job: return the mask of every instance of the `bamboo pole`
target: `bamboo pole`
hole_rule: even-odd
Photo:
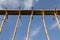
[[[58,18],[56,7],[55,9],[54,16],[57,22],[57,24],[60,30],[60,24]]]
[[[30,28],[33,17],[33,9],[32,7],[32,12],[30,18],[29,24],[28,25],[28,29],[27,33],[26,40],[29,40],[30,32]]]
[[[50,38],[48,34],[48,31],[46,27],[46,23],[44,19],[44,8],[42,11],[42,18],[44,25],[45,32],[47,37],[47,40],[50,40]]]
[[[4,12],[6,12],[3,19],[2,18],[2,22],[0,26],[0,32],[1,32],[5,21],[6,21],[8,14],[7,16],[8,12],[7,14],[7,8],[6,11]]]
[[[18,18],[16,24],[14,31],[14,33],[12,37],[12,40],[15,40],[16,33],[18,26],[19,21],[21,16],[21,11],[19,9],[19,13]]]

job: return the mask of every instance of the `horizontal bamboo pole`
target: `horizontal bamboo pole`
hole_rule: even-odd
[[[7,10],[8,15],[18,15],[19,14],[19,10]],[[46,10],[48,9],[44,10],[45,11],[44,14],[47,15],[54,15],[54,9],[49,10],[51,9]],[[30,15],[32,10],[21,10],[21,15]],[[42,15],[42,10],[33,10],[33,15]],[[5,10],[0,10],[0,15],[5,15]],[[60,15],[60,9],[56,11],[58,12],[58,15]]]

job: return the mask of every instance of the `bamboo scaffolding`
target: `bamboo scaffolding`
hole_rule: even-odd
[[[50,38],[48,34],[48,31],[46,27],[46,23],[44,19],[44,8],[42,11],[42,18],[44,25],[45,32],[47,37],[47,40],[50,40]]]
[[[55,7],[55,10],[54,15],[56,22],[57,20],[57,24],[60,30],[60,24],[58,18],[57,11]]]
[[[30,32],[30,28],[33,17],[33,9],[32,7],[32,12],[30,18],[29,24],[28,25],[28,29],[27,33],[26,40],[29,40]]]
[[[15,40],[16,33],[18,26],[19,21],[21,16],[21,13],[19,9],[19,13],[18,18],[16,24],[14,31],[14,33],[12,37],[12,40]]]
[[[7,10],[8,15],[18,15],[20,13],[18,11],[20,10]],[[54,9],[45,9],[44,11],[45,15],[54,15]],[[25,10],[21,10],[21,15],[30,15],[32,10]],[[34,11],[33,15],[42,15],[42,10],[33,10]],[[5,10],[0,10],[0,15],[5,15]],[[60,15],[60,9],[57,9],[58,15]]]
[[[0,26],[0,32],[1,32],[4,24],[6,20],[8,15],[7,16],[8,12],[7,14],[7,8],[3,19],[2,18],[2,22]]]

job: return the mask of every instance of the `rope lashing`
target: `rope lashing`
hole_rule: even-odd
[[[0,26],[0,32],[1,32],[5,21],[6,21],[8,14],[7,16],[8,12],[7,14],[7,8],[6,11],[4,12],[6,12],[3,19],[2,18],[2,22]]]
[[[46,27],[46,23],[44,19],[44,8],[42,11],[42,18],[44,25],[45,32],[48,40],[50,40],[50,38],[48,34],[48,31]]]
[[[16,24],[14,31],[14,33],[12,37],[12,40],[15,40],[16,33],[18,26],[19,21],[21,16],[21,11],[19,9],[19,13],[18,18]]]
[[[30,18],[29,24],[28,25],[28,29],[27,33],[26,40],[29,40],[30,32],[30,28],[33,17],[33,9],[32,7],[32,12]]]
[[[54,16],[57,22],[57,24],[60,30],[60,24],[58,18],[57,11],[55,7]]]

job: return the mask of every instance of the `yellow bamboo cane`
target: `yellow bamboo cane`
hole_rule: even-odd
[[[15,40],[16,33],[18,26],[19,21],[21,16],[20,9],[19,12],[18,18],[16,24],[14,31],[14,33],[12,37],[12,40]]]
[[[30,28],[33,16],[33,9],[32,7],[32,12],[30,18],[30,20],[28,25],[28,29],[27,33],[26,40],[29,40],[30,32]]]
[[[7,13],[8,15],[7,10],[6,8],[6,12],[3,19],[2,18],[2,22],[0,26],[0,31],[1,33],[5,20],[6,22],[7,17]]]
[[[60,24],[58,18],[56,7],[55,9],[54,16],[57,22],[57,24],[60,30]]]
[[[45,32],[47,37],[47,40],[50,40],[50,38],[48,34],[48,31],[46,27],[46,23],[44,19],[44,8],[42,11],[42,17],[44,25]]]

